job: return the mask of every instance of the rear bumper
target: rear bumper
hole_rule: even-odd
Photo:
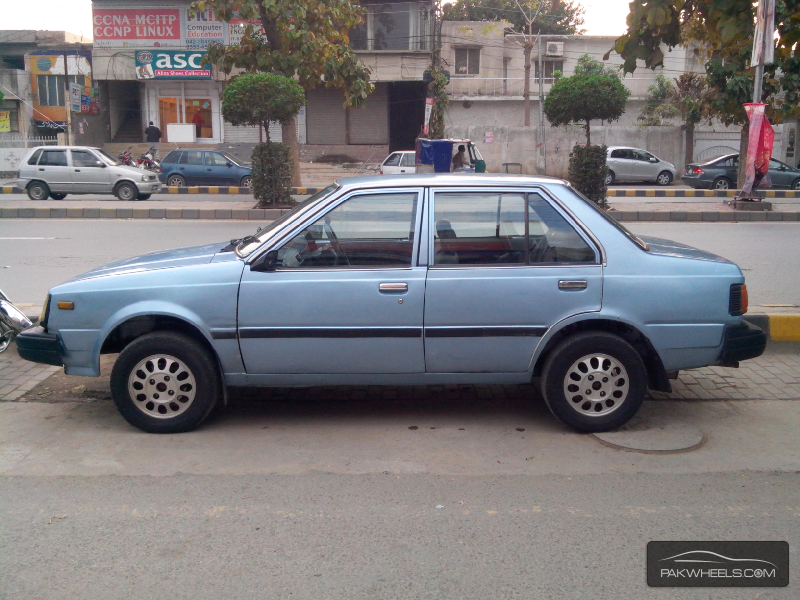
[[[48,333],[40,326],[36,326],[28,329],[20,333],[16,339],[17,350],[21,358],[29,361],[51,365],[62,366],[63,364],[61,344],[60,338],[55,334]]]
[[[718,363],[724,365],[735,363],[760,356],[765,350],[767,338],[766,334],[758,327],[747,322],[737,325],[730,325],[726,326],[723,339],[723,344]]]
[[[691,187],[695,189],[711,189],[711,181],[707,181],[696,178],[690,176],[684,175],[681,179],[682,183]]]

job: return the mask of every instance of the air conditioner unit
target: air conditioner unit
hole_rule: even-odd
[[[558,57],[562,57],[564,53],[564,42],[546,42],[546,48],[545,55],[548,56]]]

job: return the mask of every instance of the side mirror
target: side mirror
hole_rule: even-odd
[[[95,161],[95,165],[94,166],[102,168],[105,168],[106,166],[104,162],[97,160],[99,161]]]
[[[226,162],[226,166],[228,167],[232,167],[233,166],[231,162]]]
[[[278,266],[278,250],[271,250],[261,257],[259,260],[252,264],[251,271],[262,272],[266,272],[275,271]]]

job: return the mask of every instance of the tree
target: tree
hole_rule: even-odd
[[[442,41],[441,37],[442,25],[442,3],[437,1],[432,15],[433,39],[433,44],[431,56],[430,79],[428,86],[428,97],[433,99],[429,123],[428,138],[433,139],[444,139],[445,119],[445,112],[450,99],[446,89],[449,82],[449,77],[442,65],[441,53]]]
[[[672,100],[675,90],[675,85],[660,74],[656,78],[655,83],[649,86],[643,107],[637,120],[642,126],[659,126],[668,125],[671,120],[675,118],[678,114],[676,107],[672,104]]]
[[[451,21],[505,21],[519,32],[527,32],[527,25],[526,12],[520,9],[518,3],[513,0],[457,0],[453,3],[445,6],[443,19]],[[537,20],[537,32],[544,34],[560,34],[569,35],[583,33],[584,16],[584,8],[578,3],[570,1],[562,2],[557,0],[552,2],[544,2],[530,1],[521,3],[528,9],[528,16],[541,4],[543,9]]]
[[[670,101],[677,111],[682,121],[685,134],[685,151],[684,164],[692,163],[694,152],[694,134],[696,125],[706,118],[708,113],[707,86],[706,77],[697,73],[683,73],[675,81],[675,85],[670,97]]]
[[[549,122],[556,127],[582,121],[586,134],[586,144],[591,146],[590,125],[591,120],[615,121],[622,115],[630,92],[622,83],[618,73],[585,55],[579,59],[573,76],[560,78],[552,87],[544,103],[544,112]]]
[[[239,0],[197,0],[192,2],[190,10],[201,11],[212,9],[217,18],[228,23],[237,18],[245,24],[240,45],[230,46],[212,44],[208,50],[208,59],[228,75],[236,67],[251,73],[259,72],[280,74],[295,79],[304,90],[308,91],[323,85],[342,89],[344,106],[359,108],[375,87],[369,80],[369,70],[358,58],[349,45],[349,31],[363,20],[364,10],[347,0]],[[295,120],[293,118],[283,126],[283,140],[289,147],[293,165],[292,181],[296,185],[300,185],[299,160]]]

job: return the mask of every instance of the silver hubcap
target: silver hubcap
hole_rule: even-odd
[[[36,200],[44,199],[46,195],[44,189],[40,186],[34,186],[31,190],[31,194]]]
[[[610,175],[607,175],[605,181],[606,185],[610,185],[612,183],[613,179]]]
[[[587,355],[574,362],[567,372],[564,381],[564,393],[573,409],[586,416],[603,416],[612,412],[624,403],[629,390],[629,382],[627,373],[623,365],[611,356],[600,353]]]
[[[248,189],[251,188],[252,182],[250,178],[243,179],[241,187],[248,188]]]
[[[129,186],[122,186],[119,190],[119,198],[125,200],[129,200],[135,196],[132,190]]]
[[[660,175],[658,179],[658,182],[662,185],[667,185],[670,181],[670,179],[668,175]]]
[[[716,185],[716,189],[726,190],[728,189],[728,185],[727,181],[723,180],[722,181],[718,181]]]
[[[171,178],[168,182],[168,186],[174,187],[178,187],[183,186],[183,181],[179,178]]]
[[[129,375],[128,392],[137,408],[149,416],[162,419],[173,418],[185,412],[193,402],[196,394],[196,380],[190,369],[181,360],[169,355],[158,354],[148,357],[139,362]]]

